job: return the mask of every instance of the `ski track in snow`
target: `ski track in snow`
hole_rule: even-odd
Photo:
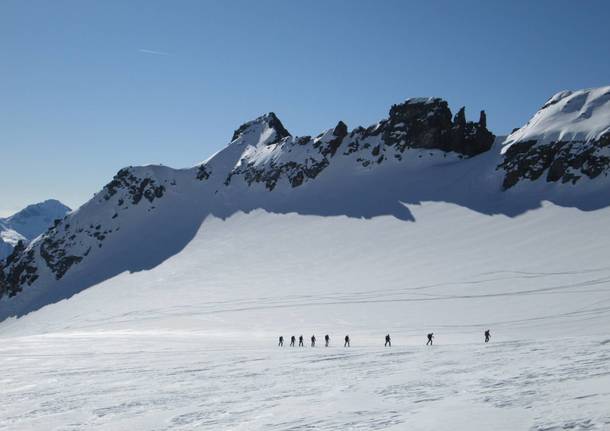
[[[596,430],[610,428],[610,344],[593,338],[472,344],[423,346],[357,346],[346,349],[338,346],[310,348],[263,348],[254,344],[243,346],[224,344],[214,346],[206,337],[155,336],[145,337],[80,335],[16,337],[0,346],[0,363],[2,367],[0,406],[0,430],[50,429],[59,430],[102,429],[125,430],[141,429],[156,430],[226,429],[245,430],[312,430],[455,429],[460,420],[469,425],[466,429]]]

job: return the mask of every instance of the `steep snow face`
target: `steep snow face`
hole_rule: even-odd
[[[546,174],[546,182],[576,183],[582,178],[595,178],[601,175],[607,176],[610,169],[610,86],[577,91],[564,91],[556,94],[542,107],[526,125],[509,135],[505,143],[503,153],[505,158],[500,167],[506,172],[503,188],[509,188],[524,180],[536,180]]]
[[[71,209],[56,200],[51,199],[43,202],[27,206],[26,208],[7,218],[0,219],[0,260],[9,255],[18,242],[22,241],[26,242],[31,240],[43,233],[52,225],[55,220],[63,218]]]

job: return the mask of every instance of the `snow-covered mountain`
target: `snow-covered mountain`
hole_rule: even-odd
[[[437,98],[412,99],[391,108],[388,118],[368,128],[359,127],[350,132],[342,122],[315,137],[292,137],[273,112],[238,127],[228,146],[194,169],[177,170],[161,166],[133,167],[120,170],[110,183],[90,201],[55,225],[42,237],[25,249],[18,250],[6,259],[0,295],[14,296],[26,288],[40,295],[77,265],[87,279],[98,282],[125,269],[152,267],[180,249],[207,213],[226,214],[266,205],[286,211],[298,209],[321,214],[328,212],[340,214],[357,204],[364,215],[374,216],[377,211],[386,211],[381,202],[375,204],[335,201],[321,205],[291,191],[297,188],[304,188],[303,194],[311,193],[311,187],[303,187],[323,173],[326,178],[337,177],[337,184],[351,185],[355,176],[365,176],[368,181],[377,181],[375,172],[381,165],[392,171],[402,166],[427,164],[422,158],[450,163],[487,151],[495,138],[487,129],[485,113],[481,112],[479,123],[467,122],[463,108],[453,118],[446,102]],[[187,218],[189,222],[170,227],[164,218]],[[118,249],[131,257],[116,259]],[[335,185],[329,184],[327,190],[334,193]],[[90,285],[89,281],[79,286],[76,291]],[[316,199],[323,199],[324,194],[317,194]],[[172,238],[158,242],[165,235]]]
[[[575,183],[584,178],[595,178],[601,175],[607,176],[610,169],[610,86],[577,91],[562,91],[551,97],[526,125],[512,133],[505,142],[504,159],[501,166],[507,172],[502,187],[509,188],[525,179],[534,180],[544,176],[547,182]]]
[[[273,112],[242,125],[234,132],[230,144],[197,167],[189,169],[174,169],[162,166],[131,167],[123,169],[90,201],[55,224],[43,236],[7,257],[0,272],[0,295],[4,298],[0,318],[26,313],[74,294],[123,272],[150,269],[182,250],[195,236],[202,222],[211,216],[226,218],[236,213],[258,209],[283,214],[294,212],[305,215],[363,217],[391,215],[401,220],[415,220],[409,204],[429,201],[454,203],[484,214],[517,215],[541,205],[543,200],[584,209],[603,208],[609,201],[603,179],[583,188],[549,188],[537,180],[546,171],[546,181],[555,181],[559,163],[590,172],[593,158],[601,159],[608,137],[608,88],[560,93],[547,102],[527,125],[510,135],[502,146],[486,128],[486,114],[482,111],[478,122],[467,122],[464,107],[453,118],[446,102],[437,98],[416,98],[391,107],[388,117],[374,125],[351,130],[342,122],[316,136],[293,137]],[[526,179],[535,186],[503,191]]]
[[[12,251],[19,241],[26,243],[43,233],[53,224],[55,220],[63,218],[71,209],[56,200],[50,199],[40,203],[30,205],[11,216],[6,218],[0,218],[0,259],[6,258]]]
[[[579,140],[595,153],[602,147],[604,131],[610,124],[605,103],[590,104],[591,131],[585,132],[572,112],[549,111],[548,103],[534,118],[555,114],[545,127],[533,120],[508,138],[492,138],[483,113],[476,123],[465,121],[463,110],[453,117],[441,99],[413,99],[392,108],[389,117],[370,127],[350,129],[342,122],[314,137],[293,137],[272,113],[238,127],[228,145],[200,165],[186,170],[152,166],[123,168],[94,198],[4,262],[0,306],[0,358],[3,367],[0,429],[276,429],[503,429],[606,429],[609,424],[610,283],[608,223],[610,216],[609,182],[605,175],[583,176],[577,181],[553,181],[547,157],[564,157],[552,128],[561,130],[561,142]],[[529,141],[559,149],[540,159],[540,175],[521,175],[508,187],[516,146]],[[277,348],[277,336],[331,334],[330,348]],[[599,100],[606,90],[586,90],[587,100]],[[435,332],[435,347],[425,347],[425,334]],[[392,334],[393,348],[382,347],[386,333]],[[351,334],[352,348],[342,348],[344,334]],[[492,330],[492,342],[482,343],[483,330]]]

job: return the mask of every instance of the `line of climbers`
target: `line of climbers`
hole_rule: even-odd
[[[304,338],[302,334],[298,338],[298,347],[304,347]],[[347,334],[344,339],[344,347],[350,347],[350,338]],[[325,340],[325,347],[329,347],[330,343],[330,337],[327,333],[324,338]],[[293,334],[290,341],[290,347],[294,347],[296,342],[296,338]],[[283,347],[284,345],[284,337],[280,335],[279,339],[278,346]],[[311,339],[311,347],[315,347],[316,339],[315,335],[312,335],[310,341]]]
[[[484,339],[485,343],[489,343],[491,336],[490,329],[486,329],[484,333]],[[427,341],[426,345],[433,345],[434,333],[427,333]],[[391,347],[391,339],[390,334],[386,334],[384,347]],[[298,338],[298,347],[304,347],[304,338],[302,334]],[[350,338],[348,334],[344,338],[344,347],[350,347]],[[325,347],[329,347],[330,343],[330,337],[327,333],[324,337],[325,341]],[[284,337],[279,335],[278,347],[284,347]],[[316,338],[313,334],[310,339],[311,343],[311,347],[315,347],[316,343]],[[290,347],[295,347],[296,337],[291,335]]]

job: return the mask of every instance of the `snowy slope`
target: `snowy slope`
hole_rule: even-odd
[[[0,260],[9,255],[19,241],[28,242],[45,232],[53,223],[57,219],[63,218],[71,209],[56,200],[51,199],[40,203],[30,205],[13,215],[7,218],[0,218]]]
[[[0,429],[15,430],[49,429],[184,430],[397,429],[448,430],[606,429],[610,421],[610,336],[608,332],[610,298],[607,235],[608,209],[589,212],[549,205],[516,217],[485,215],[453,204],[429,202],[410,206],[415,223],[384,215],[371,219],[271,213],[260,210],[223,219],[210,216],[183,250],[150,271],[126,272],[62,301],[1,325],[0,362],[4,371],[0,396]],[[332,348],[276,349],[277,336],[331,334]],[[435,331],[438,345],[428,351],[423,344],[426,332]],[[383,350],[383,335],[390,331],[395,347]],[[491,345],[482,344],[482,332],[491,327],[493,337]],[[341,339],[349,332],[353,348],[343,349]]]
[[[526,125],[515,131],[507,138],[505,146],[507,150],[515,142],[535,140],[540,145],[561,141],[591,141],[598,140],[604,135],[610,132],[610,86],[576,91],[562,91],[551,97]]]
[[[209,216],[184,249],[151,270],[122,273],[67,300],[46,307],[20,319],[9,319],[2,324],[3,334],[32,334],[83,330],[151,332],[178,330],[212,335],[234,334],[239,339],[260,335],[264,344],[281,329],[287,333],[312,332],[352,333],[356,342],[374,342],[385,329],[400,333],[406,340],[417,344],[428,327],[437,329],[444,343],[478,340],[485,325],[492,326],[502,339],[605,333],[610,291],[605,287],[610,273],[606,260],[608,239],[604,234],[609,210],[587,212],[550,205],[517,217],[487,216],[453,204],[431,202],[410,206],[414,222],[387,215],[368,220],[341,216],[324,217],[292,213],[276,214],[262,210],[235,214],[225,219]]]
[[[0,395],[0,429],[292,430],[299,429],[439,429],[478,430],[501,429],[608,429],[610,425],[610,293],[608,180],[602,175],[584,181],[561,183],[530,178],[504,191],[506,153],[501,138],[491,145],[483,114],[478,123],[466,123],[459,112],[453,119],[439,99],[414,99],[392,108],[389,117],[370,127],[350,130],[342,123],[314,137],[292,137],[272,113],[238,127],[229,144],[196,168],[179,170],[158,166],[125,168],[90,201],[33,243],[3,270],[6,293],[0,302],[0,363],[4,370]],[[275,348],[278,335],[316,335],[320,341],[327,332],[333,338],[331,348]],[[425,333],[435,332],[437,346],[425,348]],[[492,329],[492,344],[482,344],[483,330]],[[383,336],[390,332],[394,347],[383,350]],[[344,334],[351,334],[352,349],[341,347]]]

